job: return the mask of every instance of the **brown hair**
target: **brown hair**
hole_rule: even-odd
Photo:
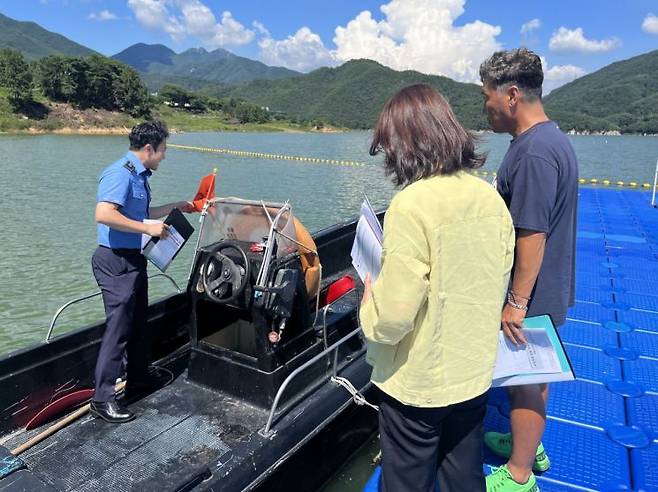
[[[373,156],[383,151],[385,155],[384,164],[386,174],[394,176],[393,182],[399,186],[405,186],[421,179],[437,175],[448,175],[463,169],[473,169],[481,167],[487,156],[475,152],[475,137],[461,126],[448,103],[440,93],[426,84],[417,84],[401,89],[387,101],[378,119],[369,152]]]

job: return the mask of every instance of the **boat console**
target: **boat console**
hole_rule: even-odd
[[[207,207],[201,230],[189,288],[191,299],[192,317],[190,338],[191,348],[188,376],[191,380],[240,398],[263,407],[271,405],[281,384],[292,371],[322,350],[311,314],[319,287],[320,264],[313,239],[294,217],[289,205],[247,201],[236,199],[213,199]],[[308,386],[309,380],[323,375],[326,366],[318,364],[295,382],[300,388]],[[295,384],[286,393],[289,398],[295,393]]]

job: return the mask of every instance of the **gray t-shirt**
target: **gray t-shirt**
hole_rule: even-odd
[[[576,155],[569,140],[554,122],[546,121],[535,125],[513,139],[497,174],[497,188],[507,205],[516,228],[546,233],[546,244],[543,262],[529,303],[528,316],[546,314],[550,315],[555,325],[560,326],[565,322],[567,310],[575,302],[575,254],[578,189],[578,171]]]

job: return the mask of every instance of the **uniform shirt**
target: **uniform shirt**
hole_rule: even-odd
[[[528,307],[527,316],[548,314],[557,327],[565,322],[567,310],[575,302],[575,268],[576,224],[578,192],[578,170],[575,152],[569,140],[554,122],[546,121],[535,125],[513,139],[497,174],[497,189],[508,206],[516,228],[546,233],[546,242],[543,262]]]
[[[383,391],[404,404],[420,407],[440,407],[468,400],[485,392],[491,385],[500,328],[500,317],[513,260],[514,230],[511,218],[504,202],[494,188],[480,179],[463,172],[448,176],[437,176],[414,182],[394,197],[385,216],[381,272],[373,286],[373,296],[360,309],[361,326],[368,342],[367,360],[373,367],[371,381]]]
[[[100,176],[97,197],[97,202],[106,202],[113,203],[119,206],[118,211],[128,218],[141,222],[148,217],[148,211],[151,197],[148,179],[151,175],[151,171],[145,168],[137,156],[129,151],[125,156],[106,168]],[[141,248],[141,234],[116,230],[98,222],[97,226],[98,244],[104,246],[112,248],[126,248],[137,249]]]

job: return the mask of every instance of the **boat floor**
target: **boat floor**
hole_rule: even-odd
[[[220,394],[188,381],[184,372],[167,386],[128,406],[138,415],[135,420],[119,425],[113,425],[88,415],[67,427],[21,455],[31,471],[46,483],[58,489],[77,492],[106,490],[119,491],[135,490],[156,491],[176,489],[178,483],[183,485],[203,471],[207,463],[225,456],[230,457],[233,448],[254,438],[255,432],[264,425],[267,419],[266,411],[225,395]],[[11,448],[24,442],[33,435],[45,429],[47,425],[28,433],[15,436],[4,445]]]

